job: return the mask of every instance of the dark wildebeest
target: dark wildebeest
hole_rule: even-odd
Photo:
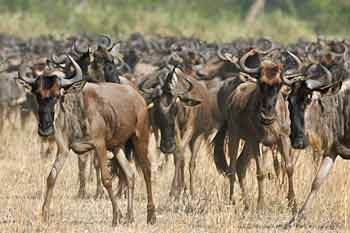
[[[164,71],[165,75],[159,78],[159,84],[152,88],[146,88],[147,81],[140,84],[140,89],[148,95],[153,107],[156,127],[160,130],[161,136],[160,149],[163,153],[170,154],[174,154],[175,172],[171,188],[170,195],[178,197],[185,187],[184,176],[184,168],[185,164],[184,157],[184,150],[188,144],[192,153],[189,167],[190,179],[190,190],[192,195],[194,194],[193,183],[193,179],[195,167],[195,161],[201,144],[209,135],[215,127],[215,116],[212,115],[214,111],[212,108],[216,105],[211,102],[208,90],[203,82],[198,81],[187,75],[178,68],[166,67]]]
[[[298,149],[306,148],[310,144],[313,149],[321,152],[323,156],[321,164],[312,184],[311,189],[301,209],[290,221],[288,225],[294,224],[298,219],[302,217],[304,212],[309,206],[311,202],[329,174],[334,164],[336,158],[339,156],[344,159],[350,159],[350,152],[349,148],[350,144],[350,127],[349,123],[350,117],[350,108],[349,101],[350,97],[349,78],[349,72],[344,64],[349,61],[344,61],[344,54],[348,55],[346,45],[343,45],[343,53],[335,52],[331,48],[342,46],[340,42],[330,46],[328,51],[323,51],[322,55],[317,59],[318,63],[307,67],[305,79],[294,83],[288,98],[291,122],[291,133],[290,137],[292,146]],[[320,93],[322,96],[316,99],[311,97],[316,93]]]
[[[120,212],[112,190],[112,176],[108,167],[107,150],[114,153],[113,163],[118,165],[113,170],[123,173],[127,180],[128,190],[128,203],[127,218],[129,222],[133,221],[133,207],[134,175],[127,159],[124,155],[117,153],[122,146],[127,145],[132,149],[136,165],[141,168],[146,184],[148,200],[147,209],[147,222],[152,223],[156,222],[155,208],[152,195],[151,174],[151,166],[148,157],[148,143],[149,137],[148,114],[147,106],[142,96],[133,88],[127,85],[111,84],[86,84],[79,66],[69,55],[68,57],[76,71],[67,77],[67,74],[56,69],[52,70],[47,70],[40,76],[29,77],[24,73],[20,72],[17,80],[19,84],[36,96],[39,105],[38,116],[38,134],[43,137],[54,136],[58,147],[57,156],[47,180],[47,189],[42,210],[44,220],[49,221],[49,208],[56,180],[71,149],[78,154],[82,154],[94,150],[98,159],[101,170],[102,180],[112,202],[113,214],[112,224],[116,225],[120,219]]]
[[[230,181],[230,200],[234,203],[233,197],[236,168],[244,199],[245,208],[248,208],[247,197],[245,183],[245,175],[248,162],[252,156],[256,161],[258,185],[259,189],[258,204],[258,209],[264,205],[264,179],[265,173],[259,147],[260,143],[269,147],[277,145],[285,161],[289,184],[288,199],[290,207],[296,212],[296,204],[293,183],[293,164],[290,156],[288,114],[287,106],[281,92],[281,88],[285,79],[295,76],[293,75],[285,76],[285,71],[280,61],[274,59],[273,55],[276,51],[270,51],[265,56],[253,49],[238,59],[239,66],[245,73],[242,72],[240,78],[231,79],[226,81],[219,91],[218,96],[218,100],[219,106],[224,118],[224,122],[213,140],[214,148],[214,160],[218,171],[228,177]],[[224,144],[226,136],[228,139],[228,148],[230,160],[230,165],[228,165],[226,159],[224,151]],[[238,148],[240,139],[245,141],[244,147],[237,161]],[[256,75],[254,78],[247,74]],[[257,64],[254,68],[250,64]],[[251,66],[246,66],[248,61]]]

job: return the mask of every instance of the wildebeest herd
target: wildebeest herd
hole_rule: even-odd
[[[236,174],[243,194],[244,208],[249,208],[246,190],[246,170],[251,160],[255,160],[258,185],[258,208],[264,208],[265,179],[267,175],[263,160],[262,145],[272,151],[275,158],[278,151],[282,156],[283,168],[288,180],[288,201],[293,217],[287,225],[295,224],[303,214],[330,172],[336,158],[350,159],[350,106],[348,102],[350,91],[348,80],[350,69],[349,42],[345,40],[331,40],[320,37],[315,41],[301,40],[293,44],[283,45],[264,37],[253,39],[238,39],[228,43],[208,43],[194,38],[160,37],[147,38],[136,32],[126,40],[117,42],[107,35],[84,35],[66,38],[40,37],[27,41],[0,35],[0,57],[1,61],[0,74],[0,130],[5,119],[14,112],[18,112],[23,125],[31,112],[37,117],[38,133],[43,139],[57,146],[57,155],[47,180],[47,188],[42,209],[43,218],[48,222],[50,204],[56,180],[71,150],[78,154],[80,183],[79,197],[86,196],[85,177],[81,171],[86,167],[86,153],[91,154],[95,160],[97,183],[96,198],[103,194],[102,184],[107,191],[112,204],[114,226],[120,221],[121,215],[112,186],[113,176],[119,177],[118,193],[127,193],[127,222],[134,222],[133,207],[135,175],[130,161],[134,161],[136,166],[143,174],[147,191],[147,222],[153,225],[156,221],[155,204],[152,197],[151,166],[148,156],[149,138],[153,134],[161,153],[174,155],[175,171],[169,195],[177,200],[187,189],[185,183],[185,150],[189,147],[191,154],[189,169],[190,178],[189,191],[193,197],[196,193],[193,184],[197,156],[200,148],[205,145],[212,147],[211,153],[218,172],[229,179],[230,189],[229,202],[234,203],[234,188]],[[322,158],[318,171],[302,208],[298,212],[293,183],[294,164],[293,159],[296,150],[302,150],[309,146]],[[275,172],[280,173],[277,159]]]

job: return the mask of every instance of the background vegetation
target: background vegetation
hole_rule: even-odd
[[[39,34],[58,33],[97,32],[107,32],[114,36],[123,38],[132,32],[137,31],[148,34],[177,35],[194,36],[209,40],[230,40],[237,37],[244,36],[269,35],[278,40],[287,42],[300,37],[311,37],[317,34],[323,34],[337,36],[346,36],[350,29],[347,25],[350,21],[350,0],[266,0],[264,8],[253,23],[246,24],[245,20],[250,8],[256,0],[112,0],[81,0],[77,1],[65,0],[0,0],[0,31],[20,36],[27,37]]]

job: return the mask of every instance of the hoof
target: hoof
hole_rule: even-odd
[[[77,198],[80,199],[87,199],[87,193],[84,191],[79,191],[77,195]]]
[[[44,210],[43,208],[42,214],[43,222],[47,224],[49,223],[49,214],[48,210]]]
[[[152,225],[156,223],[156,216],[155,211],[153,208],[152,210],[148,210],[147,219],[147,224],[148,224]]]
[[[134,223],[135,220],[134,219],[133,215],[127,215],[126,224],[130,224]]]
[[[257,207],[257,211],[261,211],[265,210],[266,204],[265,206],[265,201],[261,200],[258,200]]]
[[[112,227],[116,227],[117,225],[121,223],[122,218],[122,214],[120,210],[118,209],[116,213],[114,214],[112,223]]]
[[[96,200],[101,199],[103,198],[103,194],[104,194],[103,190],[97,190],[94,196],[95,201]]]
[[[294,200],[288,203],[288,207],[292,212],[292,213],[294,217],[297,213],[297,204],[295,200],[294,198]]]

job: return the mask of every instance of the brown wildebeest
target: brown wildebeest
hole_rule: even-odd
[[[165,68],[165,77],[159,77],[158,85],[152,88],[147,86],[147,81],[140,84],[140,89],[148,95],[153,107],[156,127],[160,130],[161,134],[160,150],[164,153],[169,154],[174,154],[175,172],[171,187],[170,196],[178,197],[185,188],[184,175],[184,150],[188,144],[192,153],[189,167],[190,179],[190,191],[192,195],[194,194],[193,181],[195,166],[195,161],[200,147],[204,139],[207,138],[214,128],[217,122],[213,115],[215,104],[211,102],[210,96],[209,92],[204,83],[197,80],[185,74],[181,69],[174,67],[173,69],[169,68]],[[186,85],[185,89],[182,85]]]
[[[343,52],[339,54],[332,51],[332,44],[330,44],[330,51],[322,49],[322,54],[318,59],[318,64],[307,67],[306,76],[305,80],[294,82],[292,90],[288,97],[291,122],[291,143],[294,148],[301,149],[305,148],[309,145],[315,150],[322,152],[322,162],[314,179],[309,193],[300,211],[289,221],[288,226],[297,222],[303,215],[305,210],[309,208],[311,202],[331,171],[335,161],[338,156],[346,160],[350,159],[349,147],[350,143],[350,127],[349,123],[350,117],[350,110],[349,101],[350,95],[349,76],[349,72],[344,65],[344,54],[348,55],[346,45],[343,45]],[[313,93],[320,93],[321,97],[317,99],[312,99]]]
[[[251,155],[255,159],[257,168],[257,175],[259,191],[258,202],[258,209],[264,206],[264,179],[265,173],[259,147],[260,143],[269,147],[277,145],[285,161],[289,184],[288,197],[289,205],[295,213],[296,205],[293,183],[293,163],[290,155],[288,134],[289,136],[288,113],[287,106],[281,92],[281,88],[285,80],[298,74],[285,76],[283,66],[279,61],[275,61],[272,55],[272,51],[264,55],[254,49],[252,49],[238,60],[239,65],[244,72],[240,78],[228,80],[225,83],[220,89],[218,95],[218,100],[219,106],[224,118],[224,123],[214,138],[214,160],[218,171],[228,177],[230,181],[230,200],[234,203],[233,195],[236,169],[243,195],[245,207],[248,208],[247,197],[245,183],[246,168]],[[228,137],[228,148],[230,160],[230,165],[228,165],[226,159],[224,151],[224,142],[226,137]],[[245,141],[244,147],[237,161],[238,148],[240,139]],[[251,61],[255,60],[256,67],[246,66],[247,58]],[[256,79],[247,74],[254,74]],[[241,81],[246,78],[249,80]]]
[[[107,82],[130,85],[136,88],[134,84],[126,78],[119,75],[117,70],[118,68],[114,61],[115,60],[111,53],[112,49],[119,46],[119,44],[114,43],[110,37],[106,35],[99,36],[106,42],[102,43],[98,43],[96,48],[94,50],[88,46],[81,46],[77,40],[73,44],[71,51],[71,54],[77,58],[77,62],[81,68],[83,75],[88,82],[98,83]],[[85,172],[87,164],[87,160],[88,156],[78,156],[79,180],[79,186],[78,197],[83,198],[87,197],[86,186],[86,181]],[[96,179],[96,188],[95,199],[103,197],[103,190],[97,158],[93,156],[93,165],[95,169]],[[62,56],[51,55],[51,62],[57,66],[61,67],[64,63],[64,69],[70,73],[72,66],[64,53]],[[121,190],[124,179],[120,179],[119,185],[119,190]],[[92,174],[91,170],[89,174]]]
[[[237,52],[238,57],[232,54],[233,53],[223,52],[221,47],[219,47],[216,56],[212,57],[202,68],[197,71],[197,75],[199,80],[205,80],[207,85],[209,89],[218,88],[223,84],[225,80],[230,79],[235,79],[239,74],[241,69],[237,62],[238,62],[238,58],[244,56],[251,48],[243,49]],[[269,148],[272,153],[274,168],[276,176],[279,177],[281,169],[280,165],[281,166],[277,156],[277,146],[273,146]],[[257,50],[259,53],[266,54],[275,49],[272,44],[268,39],[267,41],[271,45],[268,49],[264,50]],[[249,66],[254,66],[255,59],[248,59],[244,62]],[[267,153],[268,150],[262,148],[263,154]],[[240,144],[243,145],[243,143]],[[270,178],[270,172],[269,175]]]
[[[49,218],[49,208],[56,180],[71,149],[78,154],[82,154],[94,150],[98,159],[101,170],[102,182],[108,193],[112,203],[113,213],[112,225],[115,226],[120,220],[120,211],[112,191],[112,176],[108,167],[107,150],[113,152],[114,156],[112,164],[118,165],[112,170],[122,172],[126,178],[128,187],[128,196],[127,219],[130,223],[134,220],[133,213],[134,177],[131,167],[126,156],[118,153],[119,149],[125,145],[131,147],[136,165],[141,168],[146,184],[148,200],[147,209],[147,222],[152,224],[156,222],[155,208],[152,195],[151,176],[151,166],[147,155],[149,135],[148,116],[147,106],[142,96],[133,88],[127,85],[111,84],[94,84],[86,83],[79,65],[69,56],[68,57],[76,71],[67,77],[65,73],[58,70],[46,70],[42,75],[29,77],[24,73],[20,72],[17,80],[19,84],[36,96],[39,105],[38,116],[38,134],[43,137],[54,136],[58,147],[57,156],[47,180],[47,189],[42,210],[43,217],[47,222]]]

